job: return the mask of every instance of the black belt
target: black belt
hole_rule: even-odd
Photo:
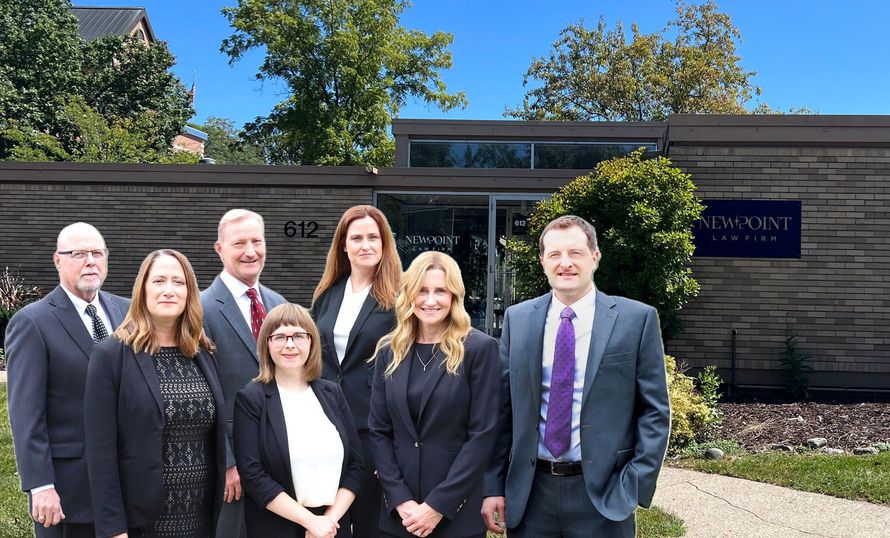
[[[582,473],[582,466],[580,462],[559,462],[540,459],[536,459],[536,468],[555,476],[568,476],[577,475]]]

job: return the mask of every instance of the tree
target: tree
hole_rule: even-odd
[[[678,310],[698,293],[698,285],[688,268],[694,249],[691,230],[703,207],[695,196],[691,176],[672,166],[667,158],[645,159],[642,148],[629,155],[600,162],[592,174],[579,177],[562,188],[550,198],[539,203],[531,218],[530,233],[531,242],[513,239],[508,245],[511,253],[511,266],[515,273],[514,289],[521,300],[547,292],[548,285],[538,262],[538,237],[547,223],[559,216],[573,214],[586,219],[596,227],[602,257],[595,278],[596,286],[603,291],[639,300],[653,306],[658,310],[664,335],[667,339],[679,329]]]
[[[205,145],[204,155],[213,159],[218,164],[260,165],[265,163],[262,148],[249,142],[241,141],[238,136],[238,132],[232,120],[210,116],[204,125],[193,125],[207,134],[208,139]]]
[[[265,59],[256,76],[257,80],[282,80],[291,93],[266,116],[259,117],[245,126],[246,137],[267,150],[266,161],[278,164],[350,165],[385,165],[393,163],[394,145],[387,131],[391,119],[411,97],[446,110],[467,104],[463,93],[449,94],[438,73],[451,67],[451,55],[447,48],[454,38],[441,31],[430,35],[400,27],[399,16],[409,3],[405,0],[240,0],[238,6],[222,9],[234,30],[233,35],[223,41],[221,49],[233,64],[252,48],[265,49]]]
[[[71,5],[69,0],[0,0],[0,159],[7,158],[16,144],[16,136],[34,133],[54,135],[65,100],[78,92],[82,82],[80,40],[77,20],[69,11]]]
[[[746,112],[745,105],[751,97],[762,92],[749,80],[756,74],[742,68],[735,50],[742,37],[727,14],[721,13],[713,0],[700,5],[690,5],[681,0],[677,4],[677,16],[660,32],[642,34],[636,24],[631,26],[631,40],[627,39],[623,26],[619,21],[614,30],[608,30],[602,17],[595,29],[586,29],[582,21],[563,29],[548,57],[534,59],[522,82],[526,87],[533,81],[540,81],[541,86],[529,89],[520,107],[506,110],[507,115],[526,120],[615,121],[636,121],[665,120],[671,113],[714,113],[737,114]],[[667,37],[669,33],[677,34],[672,42]]]
[[[135,37],[107,36],[84,44],[83,49],[84,88],[82,93],[86,103],[111,123],[134,129],[133,133],[142,136],[156,152],[168,152],[174,138],[181,132],[187,120],[194,114],[189,93],[176,76],[169,70],[176,63],[165,42],[156,41],[149,45]]]

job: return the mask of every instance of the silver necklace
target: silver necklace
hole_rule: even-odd
[[[416,357],[421,364],[424,372],[428,369],[426,368],[431,364],[438,354],[438,350],[434,344],[433,349],[433,353],[429,360],[425,363],[417,352],[416,346],[414,352]]]

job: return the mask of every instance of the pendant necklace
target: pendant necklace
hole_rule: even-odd
[[[428,361],[424,362],[421,358],[417,351],[416,346],[414,350],[415,355],[422,366],[424,373],[430,364],[436,357],[438,353],[438,350],[435,345],[433,347],[434,351],[432,355]]]

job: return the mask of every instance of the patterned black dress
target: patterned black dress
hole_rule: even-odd
[[[177,347],[163,347],[153,357],[158,376],[164,408],[163,455],[163,480],[164,500],[162,513],[148,534],[155,537],[206,538],[212,534],[213,497],[216,478],[214,449],[216,409],[212,392],[196,360],[185,358]]]

